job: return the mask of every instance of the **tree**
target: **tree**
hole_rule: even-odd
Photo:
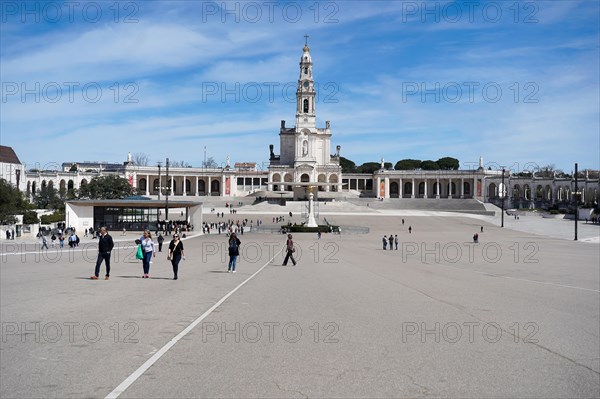
[[[379,162],[366,162],[368,163],[364,163],[358,167],[357,168],[357,172],[360,173],[372,173],[380,169],[381,166]]]
[[[139,166],[148,166],[149,162],[150,159],[148,154],[142,153],[135,153],[134,155],[133,153],[132,161],[134,165]]]
[[[16,187],[9,183],[4,179],[0,179],[0,205],[0,224],[14,224],[17,220],[15,215],[20,214],[26,210],[31,209],[31,204],[28,203],[21,192]]]
[[[72,172],[76,172],[78,169],[78,167],[76,163],[73,163],[70,168],[69,171]]]
[[[43,215],[40,217],[42,225],[43,224],[49,224],[54,223],[61,222],[65,220],[65,214],[57,211],[56,210],[53,214],[47,215]]]
[[[54,210],[62,208],[64,205],[63,201],[60,198],[56,189],[49,185],[47,186],[43,186],[36,194],[33,200],[35,205],[39,209],[54,209]]]
[[[344,157],[340,157],[339,159],[340,165],[342,168],[342,173],[355,173],[357,168],[355,163],[352,161]]]
[[[587,169],[582,170],[582,171],[585,177],[586,171],[587,173],[589,178],[592,179],[598,179],[600,174],[600,172],[599,170]]]
[[[397,162],[394,168],[396,170],[414,170],[419,168],[421,164],[421,160],[411,159],[404,159]]]
[[[107,175],[103,176],[95,177],[88,183],[85,193],[80,190],[79,197],[81,199],[122,199],[132,195],[133,190],[127,179],[114,175]]]
[[[538,177],[549,178],[553,178],[555,174],[564,173],[561,171],[556,169],[554,164],[550,164],[539,168],[535,172],[535,176]]]
[[[25,225],[32,224],[36,224],[40,222],[40,221],[36,212],[32,210],[28,210],[24,212],[23,217],[23,224]]]
[[[442,158],[441,158],[436,161],[439,167],[439,169],[444,170],[458,170],[459,168],[459,160],[455,158],[449,157],[444,157]]]
[[[175,167],[188,168],[192,167],[192,165],[185,161],[174,161],[170,162],[170,167]]]
[[[426,161],[422,161],[420,167],[423,170],[439,170],[440,168],[436,161],[429,160],[424,160]]]
[[[203,167],[206,168],[218,168],[218,164],[217,163],[214,159],[213,157],[208,157],[206,161],[204,162],[203,163]]]

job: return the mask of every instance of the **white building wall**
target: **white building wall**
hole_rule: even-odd
[[[74,227],[77,232],[82,232],[86,229],[93,227],[93,214],[94,206],[82,206],[66,203],[66,223],[68,227]]]

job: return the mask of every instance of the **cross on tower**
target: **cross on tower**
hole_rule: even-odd
[[[305,45],[307,45],[307,40],[308,42],[309,35],[306,34],[304,35],[305,39]]]

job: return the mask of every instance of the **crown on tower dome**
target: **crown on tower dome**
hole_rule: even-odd
[[[303,52],[309,52],[310,50],[309,46],[306,44],[305,45],[303,48]]]

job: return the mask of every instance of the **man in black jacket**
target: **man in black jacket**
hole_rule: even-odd
[[[96,265],[95,270],[95,275],[90,278],[93,280],[98,280],[100,269],[103,259],[106,264],[106,271],[105,280],[109,280],[110,270],[110,260],[111,252],[114,246],[113,238],[107,233],[106,227],[101,227],[99,239],[99,251]]]

